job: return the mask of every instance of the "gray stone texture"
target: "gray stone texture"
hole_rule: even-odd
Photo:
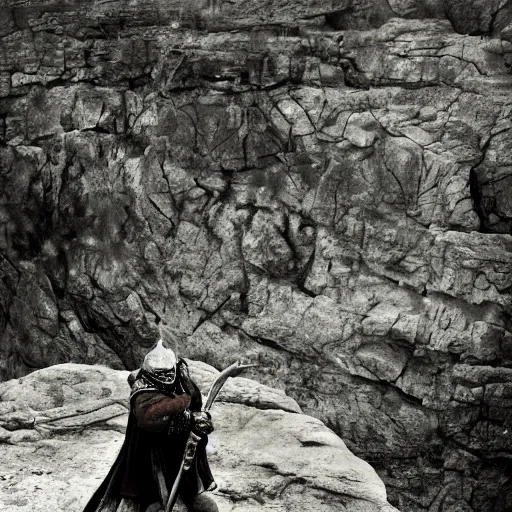
[[[175,331],[178,351],[220,369],[249,350],[262,365],[248,376],[291,395],[306,413],[318,417],[343,438],[352,451],[372,463],[387,486],[390,502],[405,512],[504,512],[512,508],[511,457],[512,324],[510,315],[512,278],[512,75],[511,1],[363,0],[317,1],[99,2],[6,1],[0,11],[0,379],[18,378],[43,367],[66,362],[105,364],[117,370],[135,368],[154,339],[156,322],[163,321]]]

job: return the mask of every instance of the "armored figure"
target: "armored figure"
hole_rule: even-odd
[[[202,399],[200,391],[189,375],[186,361],[177,358],[173,350],[165,346],[162,337],[154,348],[147,354],[141,368],[131,373],[128,379],[131,388],[129,417],[124,444],[110,471],[85,508],[83,512],[160,512],[166,509],[171,488],[176,484],[179,495],[190,512],[219,512],[213,499],[204,492],[215,489],[216,485],[210,470],[206,454],[207,436],[214,430],[209,413],[201,411]],[[190,461],[188,470],[182,476],[180,469],[185,455],[185,448],[191,431],[198,441],[194,456]]]

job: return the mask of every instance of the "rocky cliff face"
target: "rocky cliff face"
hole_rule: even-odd
[[[387,503],[384,485],[370,466],[353,455],[339,438],[318,420],[302,414],[296,402],[283,393],[245,378],[237,378],[228,382],[212,411],[216,429],[209,439],[209,458],[218,486],[214,496],[221,512],[256,512],[268,510],[286,512],[309,510],[360,512],[398,512]],[[74,364],[64,364],[38,371],[22,379],[0,384],[0,452],[3,460],[0,475],[0,503],[4,512],[81,511],[110,468],[122,444],[127,417],[129,388],[126,380],[128,372]],[[218,372],[203,363],[191,363],[191,375],[205,393]],[[178,506],[175,512],[186,512],[185,507]]]
[[[406,512],[443,511],[504,512],[512,507],[511,450],[512,343],[510,310],[512,279],[512,121],[512,3],[508,1],[325,1],[143,2],[9,2],[2,9],[0,60],[0,222],[1,378],[8,379],[61,362],[105,363],[116,369],[135,368],[153,339],[155,322],[164,321],[177,331],[180,351],[220,368],[249,349],[257,352],[262,366],[252,377],[288,391],[307,413],[322,419],[359,455],[373,463],[388,487],[391,502]]]

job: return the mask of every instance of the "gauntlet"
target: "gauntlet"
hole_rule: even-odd
[[[202,412],[192,412],[192,431],[198,435],[202,436],[206,436],[210,434],[214,429],[210,414],[207,412],[200,411]]]

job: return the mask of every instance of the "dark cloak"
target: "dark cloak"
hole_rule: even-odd
[[[130,410],[124,443],[117,458],[106,477],[85,508],[83,512],[114,512],[123,498],[130,498],[140,503],[142,512],[152,503],[165,501],[166,496],[161,496],[157,480],[156,467],[160,467],[169,492],[179,470],[189,432],[172,433],[167,431],[157,432],[145,430],[138,426],[134,409],[136,396],[141,393],[159,393],[173,396],[161,390],[142,386],[130,399]],[[207,437],[205,435],[198,444],[195,458],[190,469],[183,475],[178,492],[186,502],[204,490],[213,490],[216,486],[208,462],[206,454]],[[185,362],[180,360],[176,386],[191,396],[189,409],[194,412],[201,411],[202,399],[199,389],[189,377]],[[140,382],[140,374],[132,378],[131,384]]]

